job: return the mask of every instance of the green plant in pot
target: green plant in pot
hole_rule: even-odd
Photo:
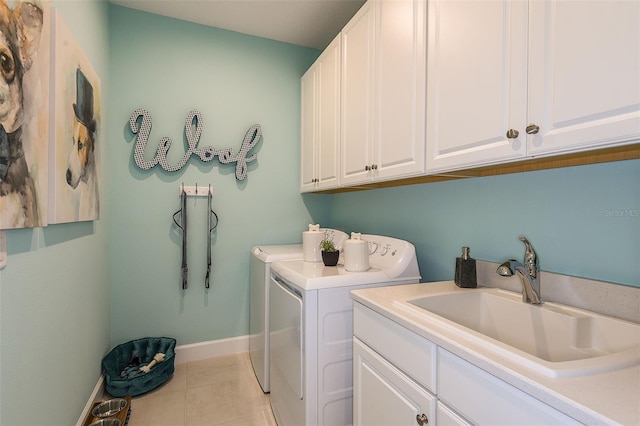
[[[321,253],[323,260],[324,266],[336,266],[338,262],[339,254],[340,252],[336,248],[334,243],[332,239],[327,237],[320,242]]]

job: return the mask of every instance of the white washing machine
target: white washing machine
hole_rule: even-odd
[[[352,336],[353,332],[352,317],[353,306],[349,294],[352,289],[380,286],[416,283],[421,279],[414,246],[409,242],[389,237],[374,235],[362,235],[362,239],[369,241],[369,261],[371,268],[364,272],[349,272],[339,263],[337,267],[326,267],[320,263],[307,263],[300,259],[276,261],[271,266],[270,295],[270,352],[271,404],[278,426],[313,426],[317,425],[336,426],[352,424]]]
[[[269,293],[270,267],[273,262],[286,259],[303,259],[303,244],[291,244],[289,245],[273,245],[255,246],[251,248],[250,269],[250,275],[249,350],[251,362],[257,379],[264,393],[270,392],[269,321]],[[348,238],[347,234],[341,231],[327,228],[320,229],[330,232],[337,247],[341,248],[344,241]]]
[[[279,245],[255,246],[251,248],[250,271],[250,299],[249,324],[250,328],[249,343],[249,350],[251,362],[257,379],[262,389],[266,393],[270,391],[269,368],[269,291],[270,269],[271,263],[277,260],[303,258],[302,243],[293,245]]]

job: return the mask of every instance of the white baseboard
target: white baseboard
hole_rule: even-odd
[[[98,381],[91,394],[89,399],[78,420],[75,426],[82,426],[93,407],[94,402],[103,399],[104,393],[104,389],[103,385],[105,376],[101,375],[98,380]]]
[[[176,364],[228,355],[249,351],[249,335],[196,343],[192,344],[176,346],[175,350],[176,354],[174,363]],[[77,426],[82,426],[86,418],[93,406],[94,402],[102,399],[104,395],[104,377],[101,375],[76,425]]]
[[[249,335],[230,338],[177,346],[175,362],[177,364],[204,359],[234,354],[241,352],[247,352],[249,349]]]

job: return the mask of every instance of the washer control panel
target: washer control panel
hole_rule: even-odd
[[[413,245],[407,241],[385,236],[370,234],[362,234],[361,239],[367,241],[369,245],[369,260],[372,267],[383,269],[389,269],[400,263],[408,257],[415,257],[415,249]]]

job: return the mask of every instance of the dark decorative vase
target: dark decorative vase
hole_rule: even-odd
[[[327,266],[336,266],[338,262],[340,252],[338,250],[330,252],[328,251],[323,251],[321,252],[323,260],[324,265]]]

